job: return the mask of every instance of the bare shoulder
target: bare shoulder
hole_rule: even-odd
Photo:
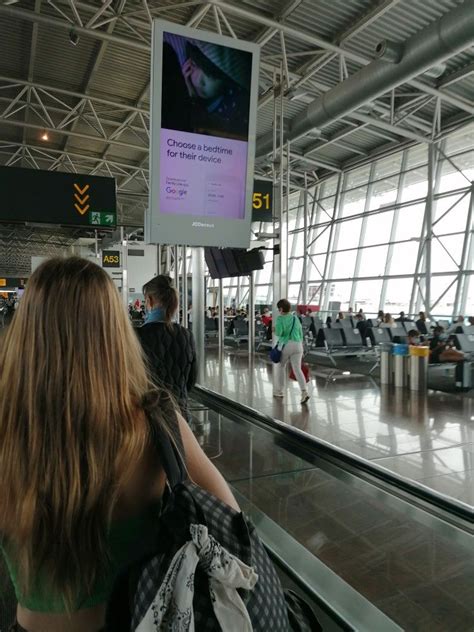
[[[137,463],[124,488],[121,492],[114,517],[120,519],[138,513],[150,504],[160,499],[163,495],[166,479],[164,472],[158,461],[155,451],[150,446],[145,452],[141,461]]]

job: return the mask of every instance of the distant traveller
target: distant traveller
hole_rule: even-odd
[[[426,335],[428,334],[428,328],[427,330],[426,321],[427,323],[425,312],[421,311],[419,313],[419,318],[415,323],[418,330],[421,334]]]
[[[282,350],[281,361],[275,365],[276,372],[274,397],[284,397],[283,391],[286,366],[289,360],[301,391],[301,404],[306,404],[310,397],[307,390],[306,380],[301,367],[303,356],[303,335],[302,326],[296,315],[291,314],[291,303],[286,299],[282,299],[276,304],[280,314],[276,320],[275,333],[278,339],[278,345]]]
[[[153,378],[158,385],[167,387],[176,398],[183,416],[190,422],[188,407],[188,394],[195,385],[197,374],[197,363],[194,339],[192,332],[173,321],[178,309],[178,295],[170,277],[163,275],[158,275],[143,286],[147,311],[147,315],[143,326],[136,331],[147,358],[149,367]]]

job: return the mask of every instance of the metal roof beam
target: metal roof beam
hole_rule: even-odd
[[[342,170],[340,166],[323,160],[319,160],[312,157],[308,156],[304,153],[293,150],[294,151],[290,151],[290,158],[302,161],[314,166],[327,169],[334,172],[341,172]]]
[[[92,102],[109,106],[115,109],[145,114],[149,113],[148,109],[125,104],[83,93],[55,87],[34,81],[29,81],[0,75],[0,81],[12,86],[20,85],[32,88],[33,87],[39,90],[43,90],[50,93],[55,93],[75,98],[88,100]]]
[[[425,137],[411,131],[386,122],[378,118],[357,112],[351,112],[348,117],[359,121],[363,123],[366,123],[370,126],[374,126],[384,130],[410,139],[420,143],[431,142],[431,138]]]
[[[103,160],[98,156],[94,156],[68,151],[66,155],[78,160],[82,160],[87,162],[102,163],[123,169],[143,170],[148,171],[147,167],[130,163],[125,163],[112,159]],[[49,148],[45,150],[44,146],[39,146],[28,144],[29,149],[37,152],[40,159],[49,159],[53,160],[53,156],[57,155],[59,157],[67,156],[59,149]],[[3,153],[1,149],[15,148],[22,149],[22,143],[13,144],[9,142],[4,143],[0,140],[0,152]],[[48,154],[52,154],[52,156],[48,156]]]
[[[67,130],[73,128],[68,128],[66,119],[74,115],[78,119],[79,117],[73,109],[67,110],[56,107],[48,106],[47,110],[51,115],[55,114],[61,116],[61,122],[57,124],[58,128]],[[123,124],[119,121],[106,118],[99,112],[100,123],[113,128],[117,128],[112,133],[112,137]],[[32,109],[36,113],[31,100],[28,104],[28,97],[19,99],[25,95],[19,94],[14,104],[18,103],[18,111],[22,109]],[[4,97],[0,97],[0,106],[6,105],[7,106],[3,112],[0,111],[2,116],[10,118],[13,113],[9,110],[13,102]],[[82,119],[92,126],[92,122],[97,122],[97,112],[91,108],[91,113],[82,113]],[[136,134],[144,131],[144,127],[129,125],[128,129],[132,130]],[[40,106],[44,108],[44,103],[40,102]],[[103,140],[104,136],[98,138]],[[53,121],[53,128],[55,126]]]
[[[20,121],[2,118],[0,116],[0,123],[17,127],[33,129],[39,131],[44,131],[63,135],[67,135],[91,141],[91,142],[114,145],[142,152],[148,152],[149,150],[148,146],[140,146],[125,142],[114,140],[107,138],[96,137],[82,133],[72,132],[69,130],[53,128],[47,126],[28,123]]]
[[[65,30],[71,31],[71,23],[67,21],[56,18],[52,16],[23,9],[8,5],[0,5],[0,15],[5,15],[12,18],[28,21],[55,27]],[[131,48],[145,52],[150,52],[150,47],[148,44],[135,40],[111,34],[101,31],[79,26],[74,26],[74,30],[78,35],[82,35],[94,38],[100,40],[115,43],[127,48]]]
[[[105,41],[101,41],[98,47],[91,70],[88,72],[83,91],[89,98],[89,92],[97,73],[106,53],[109,42]],[[110,5],[111,0],[102,4],[102,6],[87,23],[87,27],[91,26],[95,20],[96,16],[100,16]],[[108,34],[112,34],[117,23],[111,23],[106,26],[106,31]],[[80,114],[72,124],[71,129],[74,132],[81,118]],[[63,147],[63,151],[67,151],[68,143],[70,137],[66,137]],[[121,2],[121,8],[122,12],[125,7],[125,2]],[[95,110],[92,105],[92,109],[97,119],[97,117]],[[76,8],[75,12],[79,18]]]
[[[442,78],[438,83],[437,88],[440,89],[446,87],[466,78],[474,73],[474,61],[453,72]]]
[[[375,99],[395,87],[412,79],[434,65],[463,50],[474,42],[474,0],[466,0],[464,3],[404,42],[403,55],[398,63],[393,63],[380,59],[375,60],[310,104],[304,112],[294,118],[290,126],[289,141],[295,140],[315,128],[319,128],[345,116],[359,107]],[[257,142],[257,156],[269,152],[269,143]],[[424,84],[419,82],[423,88]]]

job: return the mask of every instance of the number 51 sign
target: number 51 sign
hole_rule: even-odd
[[[271,182],[262,180],[254,180],[253,204],[252,221],[265,222],[272,222],[273,220],[272,216],[273,212],[273,190]]]

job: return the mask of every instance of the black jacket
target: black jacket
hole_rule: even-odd
[[[187,420],[189,417],[187,407],[188,394],[195,384],[197,376],[197,367],[195,345],[192,333],[176,323],[169,326],[162,322],[148,323],[136,330],[143,349],[147,357],[149,366],[152,376],[156,382],[168,388],[176,398],[181,409],[183,415]]]

